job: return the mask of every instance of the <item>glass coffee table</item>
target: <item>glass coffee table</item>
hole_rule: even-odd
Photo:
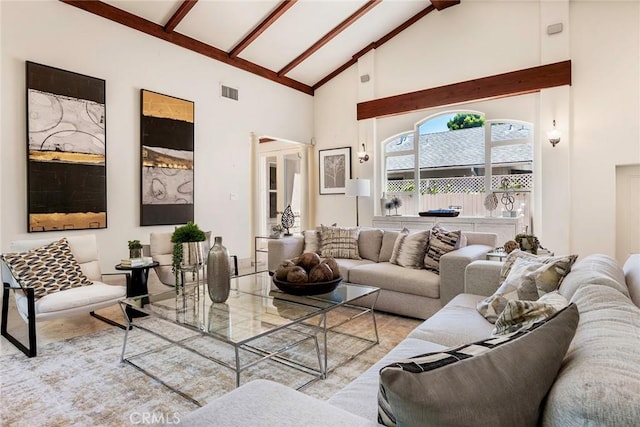
[[[197,333],[183,339],[175,339],[146,327],[144,320],[140,321],[125,315],[127,322],[121,356],[121,363],[127,363],[160,382],[175,392],[199,405],[199,401],[165,382],[137,364],[135,358],[153,353],[154,349],[125,357],[130,328],[141,329],[167,341],[169,346],[178,346],[235,372],[235,387],[240,385],[241,373],[262,362],[270,360],[312,375],[312,379],[298,388],[303,388],[317,380],[326,378],[328,374],[339,366],[328,367],[329,343],[327,333],[341,329],[339,333],[364,342],[365,347],[348,357],[341,365],[379,343],[374,307],[379,293],[379,288],[342,282],[333,292],[314,296],[298,296],[287,294],[277,289],[272,283],[271,277],[266,271],[232,278],[230,296],[225,303],[212,303],[204,285],[188,284],[184,287],[157,294],[130,297],[119,302],[124,314],[133,309],[149,315],[145,319],[156,318]],[[197,337],[206,337],[233,348],[235,357],[228,361],[190,345],[190,341]],[[370,316],[372,330],[367,337],[349,332],[349,322],[364,315]],[[291,350],[310,342],[315,351],[313,367],[308,362],[296,360],[290,356]],[[326,315],[339,307],[348,307],[350,314],[329,325]],[[265,348],[261,343],[265,338],[278,341],[277,347]],[[251,360],[242,362],[240,352],[252,354]],[[367,306],[351,304],[366,297]]]

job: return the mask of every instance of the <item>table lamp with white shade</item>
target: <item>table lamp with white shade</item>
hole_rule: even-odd
[[[366,179],[347,179],[345,189],[345,193],[347,197],[356,197],[356,225],[359,226],[359,222],[358,197],[362,196],[365,197],[370,197],[370,180]]]

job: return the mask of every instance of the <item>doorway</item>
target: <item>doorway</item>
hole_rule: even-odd
[[[640,253],[640,221],[638,218],[638,212],[640,212],[640,165],[626,165],[624,166],[616,166],[616,259],[621,266],[631,253]]]
[[[268,236],[272,234],[272,228],[281,223],[282,215],[286,208],[290,206],[294,220],[293,226],[289,229],[289,233],[299,233],[307,227],[308,211],[308,150],[310,146],[306,144],[274,138],[263,137],[258,139],[257,156],[257,177],[255,185],[255,192],[257,204],[254,221],[256,236]]]

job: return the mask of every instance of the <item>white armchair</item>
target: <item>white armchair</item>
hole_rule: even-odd
[[[174,245],[171,241],[172,232],[151,232],[150,236],[149,253],[153,260],[160,264],[153,269],[161,282],[168,286],[175,286],[175,276],[172,270],[172,254]],[[232,275],[238,276],[238,265],[237,256],[231,254],[230,259],[230,264]],[[205,257],[209,250],[211,238],[211,231],[206,231],[207,239],[205,247]]]
[[[93,284],[57,291],[36,299],[34,295],[34,289],[19,282],[14,276],[4,260],[1,263],[3,286],[3,296],[1,330],[1,334],[29,357],[33,357],[37,355],[36,321],[44,321],[87,313],[108,323],[122,327],[118,323],[98,315],[93,311],[116,304],[121,298],[126,297],[126,286],[110,285],[102,282],[104,276],[113,275],[124,275],[128,283],[130,278],[128,273],[120,273],[102,274],[99,266],[97,245],[95,235],[86,235],[68,236],[67,240],[73,256],[78,262],[82,272]],[[9,293],[13,290],[17,309],[20,315],[28,323],[29,341],[28,348],[14,337],[8,333],[7,327],[9,303]],[[11,243],[11,252],[25,252],[59,240],[53,239],[15,241]]]

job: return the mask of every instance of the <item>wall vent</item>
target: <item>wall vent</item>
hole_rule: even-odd
[[[225,85],[221,85],[221,95],[222,97],[238,101],[239,97],[239,93],[238,89],[230,87]]]

